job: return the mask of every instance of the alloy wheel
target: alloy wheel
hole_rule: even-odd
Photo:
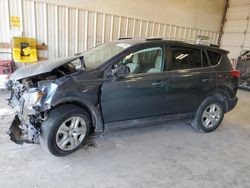
[[[202,123],[205,128],[212,128],[218,125],[222,115],[222,111],[221,107],[217,104],[212,104],[208,106],[204,111],[202,115]]]
[[[84,139],[85,138],[87,129],[85,120],[81,117],[77,116],[74,116],[64,121],[60,126],[57,132],[56,137],[56,143],[59,148],[63,150],[72,150],[76,148],[81,144]]]

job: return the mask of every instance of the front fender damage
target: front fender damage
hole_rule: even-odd
[[[56,91],[57,84],[53,83],[47,83],[41,88],[37,88],[40,92],[44,92],[44,96],[42,96],[36,104],[31,106],[28,104],[30,99],[29,98],[30,94],[34,91],[25,91],[19,98],[13,93],[9,101],[9,105],[13,107],[16,115],[7,133],[9,134],[11,141],[12,141],[18,144],[28,143],[32,143],[39,144],[39,136],[41,133],[41,125],[43,121],[47,119],[47,113],[51,107],[51,102],[54,95]]]
[[[41,125],[46,119],[50,110],[51,110],[54,98],[59,96],[64,97],[64,91],[58,91],[58,86],[63,85],[66,81],[70,79],[72,75],[77,75],[85,70],[83,65],[84,63],[82,55],[78,55],[72,57],[45,62],[34,65],[27,67],[21,68],[13,73],[10,79],[8,86],[11,91],[11,95],[9,100],[9,104],[14,110],[16,115],[10,127],[8,132],[10,136],[12,141],[16,143],[21,144],[25,142],[30,143],[39,143],[39,136],[41,133]]]

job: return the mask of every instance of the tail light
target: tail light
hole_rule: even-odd
[[[230,73],[231,76],[236,78],[240,78],[240,72],[237,70],[232,70]]]

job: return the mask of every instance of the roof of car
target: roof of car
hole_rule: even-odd
[[[183,41],[170,39],[160,38],[121,38],[118,40],[113,42],[128,44],[129,45],[134,45],[146,43],[162,43],[162,42],[170,44],[183,45],[187,45],[196,46],[212,50],[219,51],[223,53],[229,53],[229,51],[220,48],[216,45],[210,44],[205,44],[199,43],[192,41]]]

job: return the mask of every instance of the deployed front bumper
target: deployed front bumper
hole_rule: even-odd
[[[14,110],[16,115],[9,129],[8,133],[12,141],[18,144],[21,144],[25,142],[28,143],[38,143],[38,137],[40,133],[40,130],[33,125],[30,120],[31,118],[30,110],[25,108],[25,102],[23,98],[21,98],[18,100],[16,96],[12,95],[11,99],[9,100],[9,104]],[[35,115],[35,109],[33,113],[32,115]]]

